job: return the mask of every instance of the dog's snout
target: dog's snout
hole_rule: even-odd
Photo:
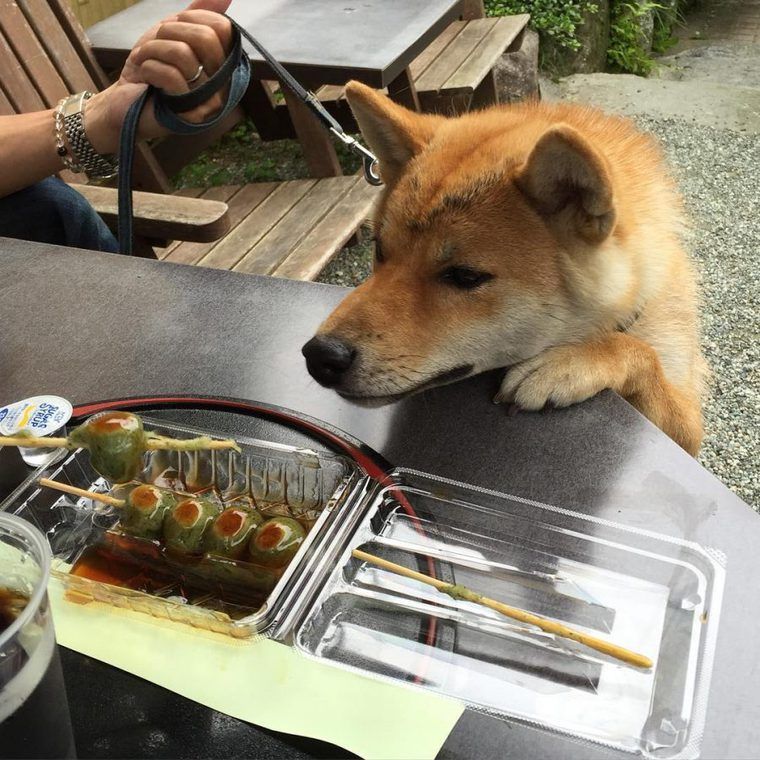
[[[302,353],[305,357],[308,371],[322,386],[331,387],[337,386],[354,361],[356,354],[356,348],[334,336],[326,335],[317,335],[305,344],[302,349]]]

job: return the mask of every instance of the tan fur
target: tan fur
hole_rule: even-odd
[[[376,212],[375,229],[385,260],[375,265],[372,277],[346,297],[319,330],[356,347],[356,360],[337,390],[348,397],[362,399],[397,397],[416,390],[449,370],[466,365],[471,373],[508,366],[498,399],[529,409],[578,403],[609,387],[618,392],[691,454],[697,453],[702,436],[701,398],[705,365],[699,351],[695,277],[679,239],[682,222],[681,204],[655,143],[626,121],[578,105],[533,103],[498,107],[452,119],[411,113],[365,86],[351,82],[346,92],[366,140],[378,155],[386,189]],[[472,291],[454,288],[443,275],[452,265],[486,272],[494,277]]]

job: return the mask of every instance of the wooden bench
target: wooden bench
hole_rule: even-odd
[[[472,109],[498,103],[493,69],[503,54],[518,48],[529,19],[528,14],[496,18],[477,18],[453,22],[409,67],[422,111],[456,115]],[[356,129],[356,125],[345,97],[344,87],[329,85],[320,88],[316,93],[320,100],[345,127]],[[280,102],[275,108],[279,113],[279,124],[287,121],[286,106]],[[276,82],[265,83],[272,97],[278,86]],[[287,136],[281,133],[270,137]]]
[[[224,239],[210,243],[180,243],[172,245],[159,255],[165,261],[226,269],[253,274],[281,276],[293,279],[312,280],[357,231],[371,214],[371,209],[380,189],[367,184],[360,174],[330,178],[216,187],[203,191],[195,189],[181,191],[184,195],[228,203],[231,229]]]

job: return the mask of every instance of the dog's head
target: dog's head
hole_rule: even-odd
[[[382,404],[425,388],[489,369],[516,363],[586,328],[578,322],[578,280],[590,257],[609,238],[616,221],[608,162],[576,130],[565,124],[553,124],[537,108],[532,119],[525,116],[530,110],[493,109],[453,119],[413,113],[364,85],[350,82],[346,93],[365,139],[378,157],[385,188],[374,219],[375,261],[372,276],[344,299],[303,349],[310,373],[322,384],[353,400]]]

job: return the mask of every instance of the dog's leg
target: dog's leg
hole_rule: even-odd
[[[698,452],[703,433],[700,403],[696,395],[680,389],[667,380],[656,352],[650,345],[635,337],[624,333],[614,333],[589,342],[563,345],[551,348],[508,370],[495,402],[513,402],[523,409],[538,410],[549,404],[562,407],[586,400],[606,388],[612,388],[693,456]]]

